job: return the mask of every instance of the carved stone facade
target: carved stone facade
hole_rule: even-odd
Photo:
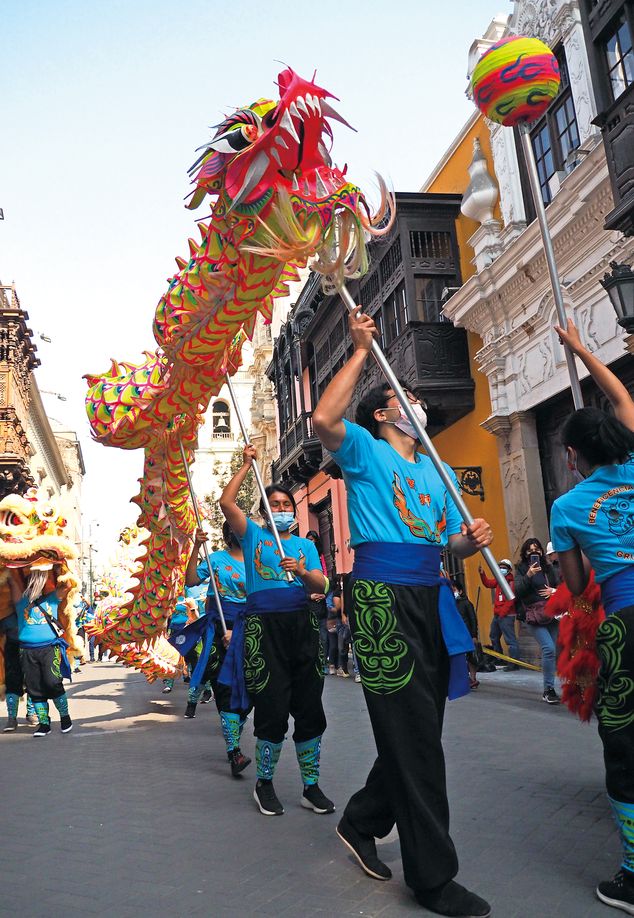
[[[548,525],[535,409],[569,388],[564,352],[553,329],[556,315],[537,221],[527,225],[514,130],[490,124],[494,168],[498,180],[502,215],[501,249],[492,262],[472,276],[446,304],[444,312],[451,321],[480,335],[484,344],[475,358],[488,380],[493,413],[482,425],[497,437],[511,546],[515,554],[523,539],[532,534],[547,542]],[[539,36],[553,46],[564,44],[582,152],[567,173],[557,173],[547,214],[568,314],[574,319],[587,346],[609,365],[624,354],[623,335],[607,295],[599,283],[612,259],[630,264],[634,256],[634,240],[603,230],[604,219],[613,205],[607,164],[597,128],[591,123],[596,108],[577,3],[558,0],[517,1],[507,31]],[[491,25],[486,42],[501,37],[499,18]],[[582,380],[586,374],[583,366],[578,367]]]

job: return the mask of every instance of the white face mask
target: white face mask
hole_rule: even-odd
[[[418,441],[418,434],[401,406],[399,404],[399,420],[393,423],[395,427],[413,439]],[[425,410],[421,404],[411,404],[412,411],[425,430],[427,424],[427,415]]]

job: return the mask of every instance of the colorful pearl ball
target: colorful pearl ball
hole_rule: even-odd
[[[482,55],[472,74],[471,85],[475,103],[482,113],[491,120],[506,126],[532,122],[540,118],[557,94],[560,86],[560,74],[558,62],[550,48],[539,39],[517,36],[510,36],[500,40]]]

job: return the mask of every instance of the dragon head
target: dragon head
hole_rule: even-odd
[[[54,564],[67,565],[68,561],[76,558],[77,554],[66,532],[67,522],[50,503],[39,499],[37,489],[31,488],[24,497],[12,494],[0,501],[0,565],[10,568],[50,569]]]
[[[216,127],[216,133],[190,171],[196,186],[188,206],[193,209],[199,206],[207,194],[220,196],[228,214],[258,216],[268,232],[266,240],[250,240],[246,249],[284,261],[305,261],[307,257],[319,256],[315,268],[322,273],[340,273],[355,277],[366,270],[364,238],[368,235],[381,235],[389,230],[392,221],[386,219],[393,210],[393,203],[380,179],[382,198],[378,213],[373,216],[360,189],[347,180],[345,167],[342,171],[332,163],[329,151],[333,136],[330,121],[338,121],[350,127],[329,102],[337,98],[312,81],[305,80],[288,67],[278,75],[279,101],[260,99],[246,108],[235,111]]]

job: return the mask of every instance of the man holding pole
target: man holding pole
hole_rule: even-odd
[[[489,904],[452,880],[458,869],[457,856],[449,834],[449,815],[441,734],[445,700],[469,693],[465,653],[474,646],[457,610],[449,582],[440,577],[440,554],[444,545],[462,559],[491,544],[491,527],[481,518],[465,524],[430,458],[420,453],[416,432],[388,382],[369,391],[357,408],[356,425],[343,419],[372,348],[377,329],[371,318],[360,314],[348,318],[355,351],[328,386],[313,414],[314,430],[342,469],[347,489],[351,542],[355,549],[350,620],[354,646],[378,752],[365,786],[350,799],[336,832],[369,875],[382,880],[391,878],[391,870],[377,858],[375,838],[387,836],[396,822],[399,833],[405,878],[420,904],[439,915],[485,917],[491,913]],[[416,419],[425,424],[424,408],[407,392]]]

